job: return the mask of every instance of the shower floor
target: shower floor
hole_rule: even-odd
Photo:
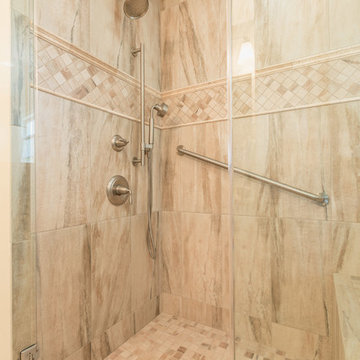
[[[144,328],[105,359],[108,360],[210,360],[232,360],[231,352],[230,338],[222,331],[187,320],[165,314],[161,314]],[[237,360],[291,360],[284,354],[275,352],[266,357],[260,356],[245,347],[237,351]]]

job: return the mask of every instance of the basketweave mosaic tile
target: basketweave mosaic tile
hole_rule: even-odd
[[[134,336],[107,357],[106,360],[210,360],[232,360],[231,339],[222,331],[191,321],[165,314],[161,314]],[[257,354],[254,351],[247,349],[245,345],[242,349],[237,349],[237,360],[291,360],[284,352],[273,350],[267,353],[265,356]]]
[[[38,39],[37,62],[37,86],[56,93],[62,95],[70,97],[139,119],[139,105],[140,97],[139,87],[131,83],[105,71],[98,67],[79,58],[56,46],[42,39]],[[148,91],[146,95],[147,103],[147,111],[149,111],[151,105],[162,100]]]

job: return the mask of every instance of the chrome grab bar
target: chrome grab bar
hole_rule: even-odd
[[[325,207],[329,204],[329,196],[324,192],[317,195],[306,191],[271,179],[254,173],[249,171],[237,168],[233,168],[234,172],[265,183],[299,195],[314,201],[321,205]],[[193,152],[185,149],[183,145],[179,145],[177,148],[178,155],[186,155],[193,158],[212,164],[225,169],[230,168],[227,164]]]

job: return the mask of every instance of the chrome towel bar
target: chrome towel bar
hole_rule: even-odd
[[[329,199],[328,195],[324,192],[317,195],[295,187],[282,183],[260,175],[254,173],[249,171],[237,168],[232,169],[234,172],[265,183],[299,195],[314,201],[319,204],[325,207],[329,204]],[[212,164],[225,169],[229,169],[227,164],[193,152],[185,149],[183,145],[179,145],[177,148],[178,155],[186,155],[193,158]]]

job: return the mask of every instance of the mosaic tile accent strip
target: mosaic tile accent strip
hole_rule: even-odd
[[[181,93],[169,96],[163,96],[163,100],[169,105],[169,112],[162,122],[162,126],[172,126],[182,124],[194,123],[217,119],[225,119],[227,115],[226,100],[227,102],[226,86],[222,84],[217,86],[212,86],[204,89],[186,92]]]
[[[348,98],[360,97],[360,55],[355,55],[347,58],[339,59],[278,72],[269,75],[259,76],[255,78],[255,86],[252,85],[251,79],[234,83],[233,92],[233,105],[234,115],[245,115],[253,113],[261,113],[280,109],[298,107],[300,106],[338,101]]]
[[[139,117],[139,87],[108,72],[93,65],[42,39],[38,39],[37,58],[37,75],[38,79],[37,86],[47,89],[60,95],[68,96],[78,100],[99,106],[138,119]],[[161,99],[148,91],[146,95],[148,112],[151,105],[160,101]]]
[[[165,314],[161,314],[139,332],[106,358],[106,360],[215,360],[233,360],[230,338],[222,331],[187,320]],[[283,352],[277,351],[273,351],[265,356],[261,356],[250,350],[245,347],[242,350],[238,348],[236,360],[291,360]]]

